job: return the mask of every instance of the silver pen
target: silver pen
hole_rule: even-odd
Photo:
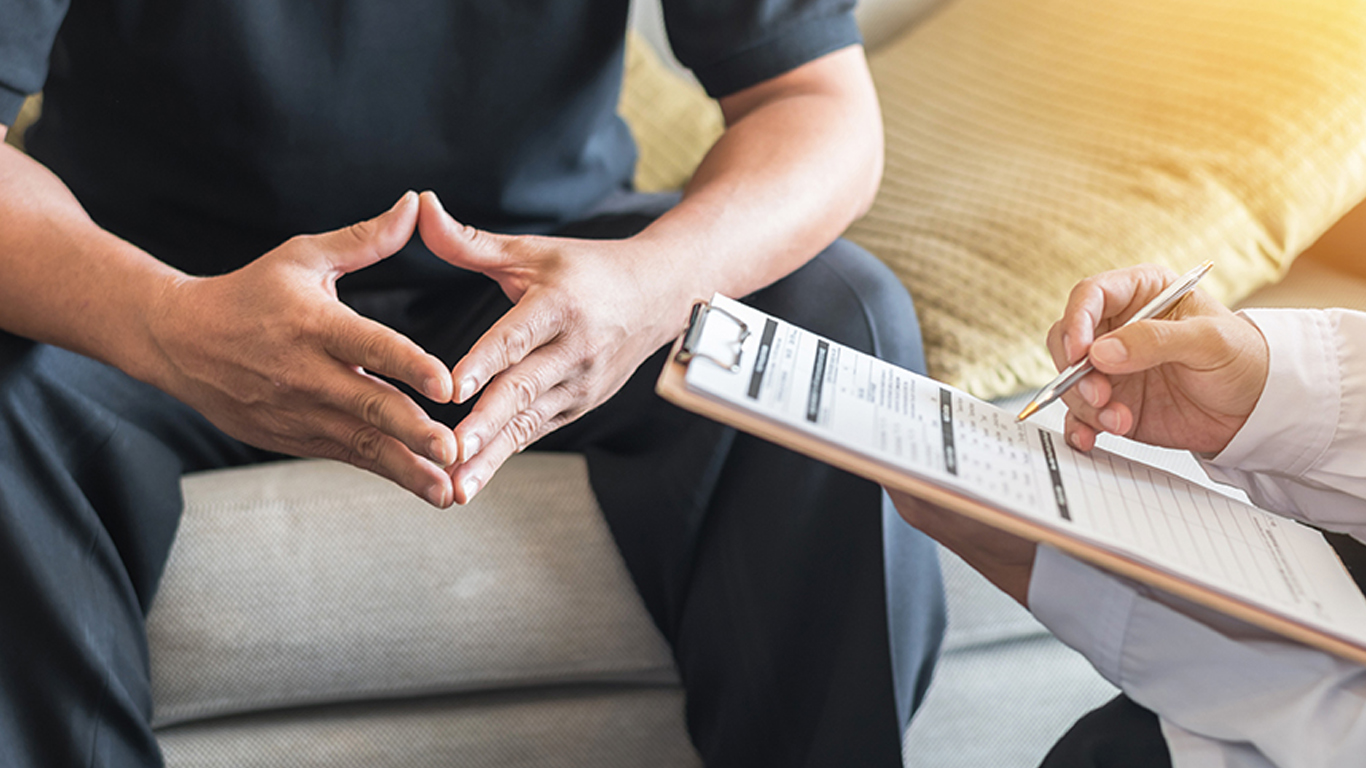
[[[1206,261],[1173,282],[1125,322],[1121,327],[1137,322],[1161,317],[1183,297],[1190,292],[1213,266],[1213,261]],[[1017,416],[1017,422],[1022,421],[1060,397],[1094,369],[1088,355],[1064,370],[1057,377],[1042,388]]]

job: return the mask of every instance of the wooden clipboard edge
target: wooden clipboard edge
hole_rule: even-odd
[[[689,390],[685,378],[687,366],[676,359],[682,342],[681,336],[674,344],[656,384],[656,392],[665,399],[688,410],[883,485],[904,492],[1025,539],[1049,545],[1090,564],[1153,587],[1294,640],[1366,666],[1366,638],[1358,645],[1208,588],[1184,580],[1179,577],[1012,514],[841,450],[813,437],[780,426]]]

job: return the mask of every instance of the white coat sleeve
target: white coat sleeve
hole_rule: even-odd
[[[1360,540],[1366,540],[1366,313],[1338,310],[1263,310],[1246,310],[1244,314],[1259,327],[1270,348],[1270,368],[1265,389],[1248,421],[1221,453],[1201,463],[1213,479],[1242,487],[1256,505],[1327,529],[1355,535]]]
[[[1280,768],[1360,766],[1366,753],[1366,668],[1289,641],[1078,562],[1050,548],[1040,546],[1029,591],[1030,610],[1063,641],[1083,653],[1108,680],[1160,716],[1175,768]],[[1218,456],[1202,462],[1213,478],[1243,487],[1257,505],[1366,540],[1366,349],[1366,314],[1341,311],[1258,310],[1245,313],[1269,340],[1271,369],[1263,395],[1245,427]]]
[[[1161,718],[1175,768],[1360,768],[1366,753],[1366,668],[1163,595],[1070,558],[1049,547],[1039,547],[1028,597],[1032,612],[1065,643],[1083,653],[1106,679]],[[1174,729],[1185,733],[1172,739]]]

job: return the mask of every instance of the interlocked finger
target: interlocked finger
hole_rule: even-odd
[[[1065,418],[1064,430],[1068,443],[1078,450],[1088,451],[1094,448],[1098,431],[1078,418],[1070,411]]]
[[[338,360],[396,380],[402,381],[436,402],[450,401],[452,387],[449,374],[441,361],[428,353],[407,337],[382,324],[356,314],[343,305],[337,303],[335,313],[329,320],[324,345],[325,352]]]
[[[300,455],[338,460],[380,475],[396,483],[435,506],[448,507],[453,500],[450,476],[441,468],[410,450],[402,442],[373,426],[343,412],[320,412],[319,435],[303,446]]]
[[[564,352],[553,347],[542,347],[511,368],[496,376],[489,384],[470,414],[455,428],[460,461],[467,461],[480,452],[492,437],[503,432],[514,419],[531,410],[545,394],[560,386],[570,372]]]
[[[458,466],[452,475],[457,503],[467,503],[508,458],[524,449],[545,435],[573,420],[580,413],[573,408],[576,398],[566,387],[555,386],[539,397],[533,405],[514,415],[474,456]]]
[[[410,450],[444,467],[454,462],[456,455],[455,439],[450,429],[433,420],[409,397],[391,384],[361,371],[337,363],[335,375],[323,395],[325,402],[354,419],[398,440]]]
[[[533,299],[529,295],[490,327],[454,368],[451,375],[456,384],[455,400],[462,403],[485,386],[493,379],[523,362],[556,339],[561,333],[562,325],[558,317],[552,311]]]

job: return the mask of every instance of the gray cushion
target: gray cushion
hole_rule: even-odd
[[[1048,635],[953,650],[942,656],[926,699],[905,737],[904,752],[907,766],[931,768],[978,768],[1001,766],[1026,768],[1037,765],[1055,742],[1082,714],[1112,698],[1117,691],[1095,672],[1086,659]]]
[[[682,729],[682,693],[679,689],[638,688],[601,686],[560,688],[353,705],[334,705],[244,716],[174,726],[158,734],[169,768],[242,768],[249,766],[304,768],[451,768],[458,766],[496,766],[503,768],[697,768],[701,763]]]
[[[187,508],[163,583],[148,621],[156,725],[269,708],[596,681],[665,685],[676,681],[670,653],[635,592],[588,487],[582,458],[576,455],[526,454],[514,457],[470,506],[439,511],[375,476],[332,462],[298,461],[186,477]]]

